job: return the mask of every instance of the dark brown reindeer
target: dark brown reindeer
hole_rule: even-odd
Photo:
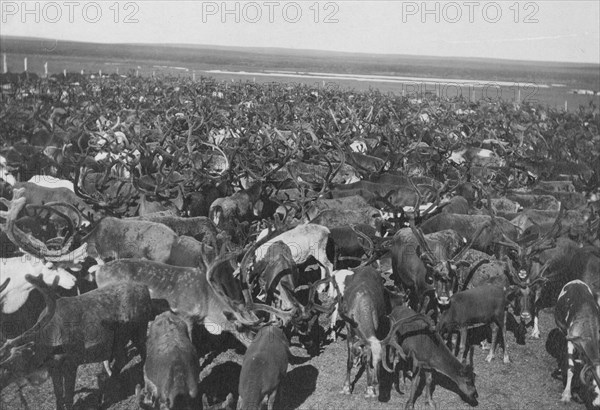
[[[75,382],[78,367],[82,364],[114,360],[111,370],[111,379],[117,377],[120,371],[127,363],[127,344],[131,340],[144,361],[146,332],[152,309],[150,295],[146,286],[138,284],[115,285],[89,292],[79,296],[55,299],[51,289],[41,278],[35,278],[28,275],[27,279],[43,294],[48,305],[34,326],[16,338],[7,340],[0,350],[0,388],[43,369],[48,369],[53,382],[56,399],[56,408],[60,410],[69,410],[73,408]]]
[[[567,337],[567,361],[566,384],[560,400],[568,403],[571,399],[571,384],[574,373],[574,364],[576,356],[585,363],[580,374],[582,383],[594,388],[596,397],[593,401],[593,406],[600,406],[600,308],[598,304],[600,296],[592,291],[586,283],[580,280],[574,280],[567,283],[563,288],[558,298],[554,313],[556,323],[560,331]],[[587,372],[591,373],[591,380],[585,380]]]
[[[252,410],[259,409],[262,403],[267,402],[268,410],[273,410],[281,382],[286,375],[289,359],[289,342],[280,328],[266,325],[259,330],[246,352],[242,366],[238,388],[239,396],[237,410]]]
[[[198,393],[198,381],[200,370],[197,352],[190,339],[185,321],[172,312],[166,311],[155,318],[149,327],[148,336],[146,344],[147,356],[144,366],[144,374],[145,386],[142,390],[139,385],[135,389],[141,407],[155,408],[156,404],[165,405],[168,409],[179,408],[187,404],[192,404]]]
[[[394,357],[399,356],[401,362],[407,371],[412,364],[413,377],[410,394],[404,409],[413,409],[416,398],[416,391],[423,373],[425,371],[427,401],[431,407],[436,408],[432,395],[433,370],[447,377],[455,383],[463,400],[472,405],[477,405],[478,394],[474,384],[475,378],[472,367],[460,363],[452,354],[436,331],[433,323],[428,316],[418,313],[407,307],[396,305],[389,316],[391,326],[388,335],[380,342],[386,353],[382,364],[389,373],[394,371],[388,366],[388,353],[394,353]]]

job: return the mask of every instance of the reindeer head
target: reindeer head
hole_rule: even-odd
[[[420,228],[415,227],[414,218],[410,218],[410,227],[418,241],[422,252],[421,257],[426,266],[428,271],[426,280],[435,290],[437,300],[439,304],[444,306],[448,305],[458,282],[457,268],[461,266],[471,266],[468,262],[461,260],[486,227],[488,225],[482,225],[474,235],[469,243],[465,243],[465,245],[452,259],[439,258],[439,252],[437,256],[431,249]]]
[[[538,255],[545,250],[555,247],[555,239],[559,234],[561,230],[561,221],[566,211],[564,207],[561,207],[560,211],[551,228],[547,233],[537,238],[532,241],[530,237],[522,238],[517,242],[513,241],[503,230],[501,226],[497,221],[491,208],[491,200],[488,195],[488,206],[492,222],[496,227],[503,237],[503,241],[497,241],[496,243],[508,249],[507,254],[512,263],[512,267],[516,270],[519,281],[526,281],[528,277],[538,277],[541,266],[541,261]]]

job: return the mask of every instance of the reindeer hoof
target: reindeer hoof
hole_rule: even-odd
[[[505,356],[503,360],[504,363],[506,364],[510,363],[510,360],[508,356]]]
[[[532,332],[531,337],[534,339],[540,339],[540,332],[538,331],[536,332]]]
[[[493,356],[489,355],[488,355],[485,360],[487,360],[485,361],[489,363],[493,360]]]
[[[377,395],[374,387],[370,386],[368,386],[365,393],[364,397],[367,398],[373,398],[377,397]]]
[[[568,393],[563,393],[561,397],[561,402],[565,403],[569,403],[571,400],[571,395]]]
[[[341,394],[350,395],[351,393],[350,386],[346,385],[344,385],[342,391],[340,392]]]

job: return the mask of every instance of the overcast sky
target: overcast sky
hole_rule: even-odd
[[[180,43],[239,46],[274,47],[395,54],[502,58],[509,59],[600,63],[600,4],[599,0],[581,1],[552,0],[538,1],[458,1],[454,2],[390,1],[267,1],[245,2],[199,1],[80,1],[28,2],[0,0],[2,13],[0,31],[2,35],[28,36],[96,42],[159,43]]]

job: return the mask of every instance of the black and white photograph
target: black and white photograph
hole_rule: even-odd
[[[418,0],[193,1],[189,0],[0,0],[0,410],[394,410],[600,410],[600,3],[596,0]]]

